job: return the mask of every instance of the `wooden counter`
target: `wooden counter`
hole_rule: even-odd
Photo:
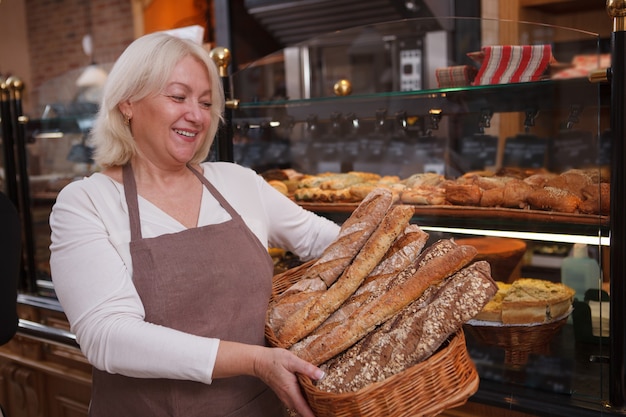
[[[9,417],[87,417],[91,391],[91,367],[77,347],[20,332],[8,343],[0,348],[0,402]],[[69,331],[69,326],[62,311],[18,303],[19,318],[35,324],[39,323],[61,331]]]

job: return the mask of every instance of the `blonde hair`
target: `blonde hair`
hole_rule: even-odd
[[[119,104],[127,101],[134,102],[158,93],[166,83],[178,62],[187,56],[191,56],[206,66],[209,76],[212,91],[211,124],[202,144],[189,162],[193,164],[201,162],[206,159],[218,128],[223,119],[224,95],[222,83],[215,64],[207,52],[201,45],[163,33],[153,33],[141,37],[130,44],[115,63],[104,86],[102,102],[90,136],[90,144],[95,147],[94,160],[101,168],[125,165],[137,152],[134,139],[124,117],[119,108]]]

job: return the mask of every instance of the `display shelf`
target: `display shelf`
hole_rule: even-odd
[[[517,209],[449,206],[416,206],[412,222],[427,227],[471,229],[473,234],[482,229],[486,231],[493,230],[518,232],[523,230],[528,233],[540,233],[544,235],[557,234],[572,235],[571,244],[581,240],[577,237],[589,237],[591,244],[599,242],[599,237],[608,238],[609,234],[609,218],[605,216],[576,214]],[[302,203],[298,204],[306,209],[326,216],[341,223],[353,212],[359,203]]]
[[[540,110],[546,112],[563,110],[564,103],[569,103],[569,107],[594,108],[599,105],[608,107],[609,89],[608,84],[592,84],[586,77],[566,80],[545,80],[525,83],[429,89],[417,91],[396,92],[356,95],[344,97],[322,97],[310,99],[278,100],[258,102],[243,102],[239,104],[237,120],[247,120],[254,119],[257,124],[276,122],[290,123],[305,122],[313,113],[319,122],[329,122],[338,111],[349,109],[350,113],[374,120],[377,111],[385,109],[390,118],[402,112],[408,115],[427,117],[433,109],[441,110],[442,116],[476,113],[479,114],[487,110],[499,112],[525,112],[530,109]]]

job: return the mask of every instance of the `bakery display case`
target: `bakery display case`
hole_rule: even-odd
[[[614,127],[616,63],[611,61],[612,41],[593,33],[545,24],[472,18],[426,18],[383,23],[328,33],[279,51],[227,76],[227,51],[217,51],[227,91],[227,125],[219,135],[212,157],[251,167],[302,206],[342,223],[371,189],[378,187],[391,188],[402,203],[414,205],[413,221],[429,233],[432,241],[445,237],[468,241],[479,247],[479,255],[491,263],[493,279],[509,284],[523,277],[559,283],[563,260],[577,243],[586,245],[588,255],[597,261],[599,273],[592,288],[566,312],[540,323],[478,325],[469,322],[465,327],[467,347],[481,377],[480,389],[464,407],[446,411],[446,415],[497,415],[501,408],[524,415],[568,416],[622,413],[624,396],[622,367],[624,331],[609,320],[620,320],[619,311],[611,307],[623,303],[624,293],[613,283],[622,276],[614,257],[622,250],[611,214],[613,199],[623,199],[614,168],[622,132]]]
[[[544,323],[511,326],[470,322],[463,328],[467,350],[480,376],[480,387],[465,406],[444,411],[445,416],[587,416],[623,414],[626,383],[623,268],[625,233],[619,213],[623,212],[623,160],[624,81],[623,30],[626,25],[617,25],[612,40],[594,33],[545,24],[486,19],[438,17],[382,23],[326,34],[288,47],[231,74],[221,66],[228,97],[225,127],[219,134],[212,158],[232,161],[253,168],[304,207],[342,223],[372,186],[391,187],[403,203],[415,206],[412,220],[430,234],[431,241],[448,237],[478,247],[480,258],[490,262],[493,278],[506,284],[525,277],[560,282],[561,265],[575,244],[586,244],[589,256],[596,260],[602,274],[567,314]],[[21,328],[15,342],[0,351],[0,403],[11,403],[15,415],[28,404],[44,403],[57,414],[87,415],[91,369],[80,353],[51,287],[47,290],[47,216],[55,194],[65,183],[92,170],[83,138],[92,120],[88,113],[28,120],[20,116],[20,84],[2,85],[2,129],[6,188],[29,209],[25,213],[27,235],[44,237],[26,241],[27,262],[20,301]],[[523,186],[538,178],[561,190],[550,196]],[[15,136],[25,162],[10,167],[7,149]],[[572,187],[579,191],[575,198],[561,192]],[[582,180],[583,186],[568,184],[567,178]],[[29,410],[28,415],[40,415],[40,410]]]

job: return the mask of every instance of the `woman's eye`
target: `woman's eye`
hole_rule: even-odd
[[[206,109],[210,109],[212,107],[212,103],[210,102],[204,102],[200,103],[202,107]]]
[[[177,102],[183,102],[185,99],[185,97],[181,96],[173,95],[169,95],[169,97],[173,100]]]

